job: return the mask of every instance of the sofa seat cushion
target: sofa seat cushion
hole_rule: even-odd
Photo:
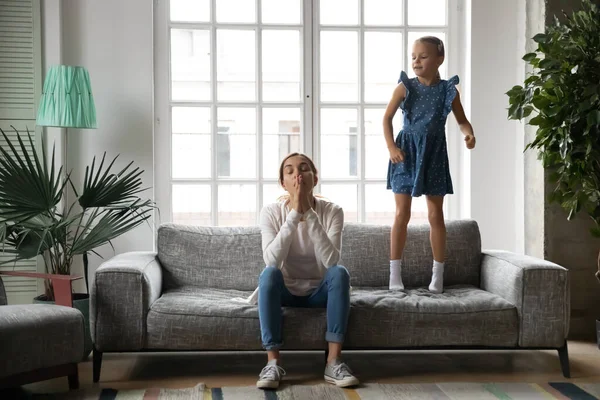
[[[516,307],[497,296],[474,287],[462,285],[447,288],[443,294],[434,295],[423,289],[408,290],[404,292],[394,292],[381,288],[354,288],[351,299],[351,310],[345,348],[386,348],[424,346],[515,346],[518,339],[518,322]],[[189,287],[165,292],[151,307],[148,315],[146,345],[147,349],[212,350],[261,350],[260,329],[257,306],[231,300],[237,297],[247,297],[250,292]],[[283,313],[284,349],[325,349],[326,314],[324,309],[284,308]]]
[[[84,318],[81,312],[74,308],[45,304],[28,304],[24,305],[8,305],[0,306],[0,378],[45,368],[80,362],[84,356]]]

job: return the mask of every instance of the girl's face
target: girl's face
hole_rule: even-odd
[[[283,179],[281,183],[283,188],[290,193],[293,193],[296,186],[297,180],[299,175],[302,175],[303,183],[308,192],[310,192],[318,182],[318,178],[314,173],[306,159],[302,156],[294,156],[285,160],[283,168]]]
[[[432,78],[436,76],[439,68],[444,61],[444,57],[439,55],[438,50],[436,45],[429,43],[416,41],[413,46],[412,57],[412,66],[413,70],[418,77]]]

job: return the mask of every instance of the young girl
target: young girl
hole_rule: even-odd
[[[406,240],[408,223],[410,219],[412,197],[426,196],[430,228],[430,238],[433,255],[432,279],[428,289],[433,293],[442,293],[446,239],[446,230],[443,212],[443,202],[445,194],[452,194],[453,190],[449,168],[445,132],[445,125],[448,114],[452,111],[458,123],[468,149],[474,149],[475,139],[472,127],[465,115],[456,86],[460,80],[456,75],[446,81],[440,78],[439,69],[444,60],[445,55],[443,42],[436,37],[426,36],[415,41],[412,53],[412,67],[416,77],[409,79],[403,70],[400,78],[386,109],[383,121],[384,135],[390,155],[387,180],[387,188],[393,190],[395,197],[396,211],[391,233],[390,279],[389,289],[404,290],[401,275],[402,255]],[[394,142],[392,120],[398,108],[403,110],[403,128]]]
[[[258,288],[251,300],[257,295],[262,344],[267,351],[268,362],[261,372],[256,385],[260,388],[277,388],[284,371],[279,365],[279,349],[282,345],[282,306],[297,307],[326,308],[327,330],[325,337],[329,351],[324,374],[325,380],[340,387],[357,385],[358,381],[340,358],[350,310],[350,278],[347,270],[339,265],[344,217],[342,208],[333,203],[317,198],[313,194],[313,188],[318,183],[317,171],[313,162],[305,155],[292,153],[282,161],[279,171],[279,183],[289,194],[281,201],[266,206],[261,210],[260,220],[263,254],[266,267],[260,275]]]

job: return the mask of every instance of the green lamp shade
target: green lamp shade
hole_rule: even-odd
[[[84,67],[59,65],[50,67],[45,80],[36,122],[38,126],[64,127],[71,128],[96,128],[96,113],[88,71]]]

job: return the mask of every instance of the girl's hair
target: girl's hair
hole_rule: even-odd
[[[438,54],[438,56],[445,56],[445,50],[443,41],[437,37],[433,36],[424,36],[416,40],[416,42],[427,43],[436,46]]]

